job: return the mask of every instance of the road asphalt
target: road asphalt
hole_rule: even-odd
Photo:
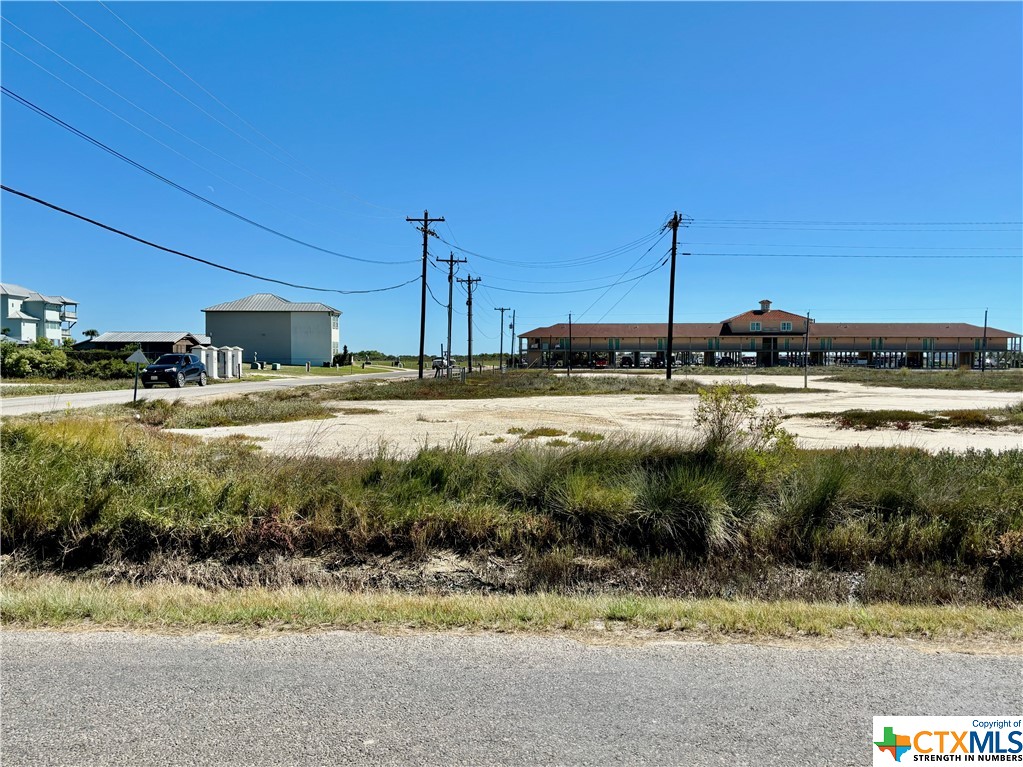
[[[319,375],[295,377],[284,377],[263,381],[212,384],[202,388],[192,383],[181,389],[160,386],[149,390],[139,389],[138,398],[195,401],[255,392],[312,385],[325,385],[377,379],[399,379],[417,376],[418,371],[400,370],[332,377]],[[77,393],[60,393],[23,397],[4,396],[0,402],[0,415],[11,416],[124,403],[131,403],[133,396],[133,389]]]
[[[385,635],[351,632],[237,638],[211,634],[168,636],[107,632],[80,633],[7,631],[0,635],[2,726],[0,761],[5,765],[567,765],[863,765],[871,763],[873,715],[1002,715],[1023,713],[1023,662],[1020,657],[927,652],[890,642],[831,647],[685,643],[598,645],[557,637],[445,634]]]

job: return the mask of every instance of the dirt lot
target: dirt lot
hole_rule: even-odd
[[[573,431],[595,432],[610,437],[623,435],[683,437],[694,433],[695,396],[603,395],[570,397],[558,396],[512,399],[436,401],[387,401],[335,403],[340,407],[378,411],[339,413],[334,419],[206,429],[186,432],[211,438],[240,434],[257,438],[264,450],[293,455],[374,454],[383,446],[393,452],[406,454],[426,445],[446,445],[462,439],[474,450],[503,449],[523,439],[508,430],[550,427],[565,432],[566,436],[534,439],[541,444],[558,438],[574,444]],[[818,411],[839,412],[850,409],[901,409],[921,411],[1002,407],[1023,400],[1019,393],[881,388],[857,384],[813,381],[810,386],[827,392],[759,395],[763,405],[789,415]],[[1023,432],[1017,430],[912,428],[907,431],[884,429],[865,431],[842,429],[827,421],[796,417],[785,420],[785,428],[797,436],[799,445],[812,448],[848,446],[911,446],[931,450],[991,449],[998,451],[1023,448]],[[736,376],[749,385],[763,382],[802,388],[801,377]],[[723,382],[720,376],[697,378],[710,384]]]

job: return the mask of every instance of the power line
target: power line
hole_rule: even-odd
[[[982,254],[975,255],[937,254],[818,254],[794,253],[691,253],[686,257],[741,257],[764,258],[821,258],[844,259],[952,259],[969,260],[992,259],[1020,259],[1018,255]]]
[[[742,229],[774,231],[836,231],[859,232],[992,232],[1015,232],[1019,230],[1013,228],[982,229],[974,228],[937,228],[933,229],[917,228],[906,228],[902,229],[866,227],[790,226],[742,225],[721,224],[723,225],[693,223],[693,227],[703,229],[729,229],[738,230]]]
[[[265,134],[232,109],[215,95],[192,77],[123,19],[100,0],[99,4],[169,64],[228,112],[275,148],[293,160],[301,166],[305,164],[285,148],[276,143]],[[338,187],[327,179],[318,176],[320,181],[351,198],[368,206],[392,212],[398,214],[397,210],[385,207],[363,199],[352,193]],[[308,179],[313,177],[303,173]]]
[[[938,247],[928,246],[882,245],[800,244],[739,243],[723,242],[702,242],[690,241],[688,245],[694,245],[724,247],[790,248],[806,248],[872,250],[899,250],[962,251],[993,250],[1023,252],[1020,248],[1014,247],[952,247],[946,246]]]
[[[663,232],[659,229],[653,231],[634,241],[608,250],[585,256],[569,259],[547,259],[539,261],[521,261],[497,258],[464,248],[440,238],[447,245],[463,253],[493,262],[519,267],[569,268],[591,264],[606,260],[638,248],[659,234],[663,237]]]
[[[114,43],[108,38],[89,24],[58,0],[54,0],[60,7],[112,47],[157,81],[221,126],[277,162],[302,175],[311,178],[307,173],[282,160],[231,127],[161,78],[132,56]],[[339,208],[332,208],[343,213],[349,213]]]
[[[315,287],[293,283],[240,270],[154,243],[129,233],[28,194],[1,184],[0,189],[116,234],[155,249],[175,255],[225,271],[259,280],[304,290],[335,293],[347,295],[352,294],[365,294],[383,292],[399,288],[417,281],[420,277],[415,277],[402,283],[384,288],[361,290],[346,290]]]
[[[52,114],[4,86],[0,86],[0,90],[4,94],[75,135],[85,140],[104,151],[183,193],[241,221],[289,241],[317,251],[344,259],[366,263],[391,265],[414,262],[414,260],[388,261],[356,257],[319,246],[289,235],[247,217],[223,206],[185,187],[132,159]]]
[[[316,223],[306,217],[285,210],[279,206],[260,197],[188,156],[145,130],[65,80],[30,57],[12,46],[6,41],[0,41],[2,45],[31,63],[42,71],[140,133],[198,168],[235,188],[255,200],[281,211],[287,215],[296,217],[311,223]],[[100,82],[98,82],[127,103],[182,137],[255,178],[291,194],[287,189],[246,169],[182,133],[172,126]],[[89,77],[88,73],[80,70]]]
[[[777,224],[834,225],[849,226],[858,225],[881,226],[914,226],[989,225],[1023,225],[1023,221],[923,221],[909,222],[887,221],[827,221],[760,219],[729,219],[701,218],[696,220],[697,223],[706,222],[721,224],[735,224],[739,223],[766,224],[770,225]]]
[[[547,295],[556,295],[596,291],[611,287],[615,285],[637,281],[642,279],[653,271],[655,271],[663,266],[663,264],[659,264],[649,271],[641,275],[608,285],[569,290],[547,291],[534,291],[506,288],[490,285],[490,289],[506,292]]]

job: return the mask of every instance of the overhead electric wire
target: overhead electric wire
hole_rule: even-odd
[[[607,288],[612,287],[616,284],[621,284],[631,282],[642,279],[653,271],[662,267],[659,265],[641,275],[627,279],[611,285],[599,286],[595,287],[569,290],[547,291],[534,291],[506,288],[490,285],[491,289],[505,292],[529,294],[552,295],[570,294],[577,293],[590,292]]]
[[[0,91],[33,111],[88,142],[175,189],[224,213],[269,233],[289,241],[317,251],[344,259],[366,263],[393,265],[408,263],[414,263],[416,259],[397,261],[388,261],[356,257],[316,245],[292,236],[256,221],[223,206],[185,187],[132,159],[59,118],[4,86],[0,86]]]
[[[235,111],[181,68],[146,38],[100,0],[99,4],[124,26],[141,40],[169,64],[224,109],[236,118],[247,127],[275,148],[293,160],[300,166],[308,167],[298,158],[285,148],[279,145]],[[342,189],[323,177],[318,177],[319,180],[341,193],[365,205],[398,214],[399,211],[365,200],[346,190]],[[314,177],[303,173],[308,178]]]
[[[641,280],[634,283],[597,321],[598,324],[603,321],[605,317],[609,314],[640,284]],[[667,261],[662,261],[658,269],[666,265]],[[653,272],[652,271],[647,273],[649,274]]]
[[[198,168],[237,189],[256,201],[274,208],[287,215],[315,224],[311,219],[287,210],[254,194],[246,188],[212,170],[153,135],[70,83],[6,41],[0,41],[3,46],[25,59],[45,73],[145,136]],[[4,20],[82,73],[142,113],[188,141],[256,179],[275,187],[289,194],[294,194],[292,191],[247,169],[190,137],[121,94],[37,40],[4,17],[0,16]]]
[[[282,160],[231,127],[157,75],[68,8],[58,0],[54,0],[60,7],[112,47],[141,69],[198,110],[236,136],[286,167],[308,178],[313,178],[305,172]],[[335,206],[328,206],[332,209],[345,214],[362,216],[370,218],[383,218],[358,214],[353,214]]]
[[[1019,255],[987,254],[968,255],[964,254],[837,254],[795,253],[692,253],[684,256],[688,258],[701,257],[739,257],[762,258],[819,258],[842,259],[949,259],[970,260],[993,259],[1020,259]]]
[[[818,226],[788,226],[704,224],[695,222],[690,226],[701,229],[743,230],[787,231],[833,231],[856,232],[989,232],[1018,232],[1017,228],[999,228],[993,229],[971,228],[940,228],[936,229],[920,228],[912,228],[900,229],[868,227],[840,227]]]
[[[662,233],[662,237],[655,241],[640,257],[636,259],[630,267],[618,277],[618,279],[613,283],[581,313],[578,315],[580,319],[584,316],[614,287],[622,281],[625,276],[631,272],[650,252],[663,238],[667,233],[667,227]]]
[[[855,249],[871,250],[884,249],[893,250],[902,249],[906,250],[959,251],[994,250],[1023,252],[1023,249],[1016,247],[954,247],[944,246],[940,247],[928,246],[882,245],[798,244],[739,243],[723,242],[709,242],[687,241],[686,246],[694,245],[722,247],[790,248]]]
[[[706,222],[721,224],[746,223],[771,225],[775,224],[786,225],[792,224],[811,225],[832,225],[851,226],[858,225],[881,226],[950,226],[967,225],[971,226],[980,225],[1023,225],[1023,221],[922,221],[910,222],[888,221],[821,221],[799,220],[757,219],[732,219],[698,218],[695,223]]]
[[[571,268],[588,265],[613,258],[618,255],[640,247],[659,234],[663,237],[665,233],[659,228],[629,243],[608,250],[585,256],[569,259],[550,259],[539,261],[521,261],[492,257],[461,247],[438,236],[439,240],[449,246],[463,253],[489,261],[519,267],[534,267],[539,266],[547,268]]]
[[[382,288],[359,290],[347,290],[309,286],[268,277],[230,267],[155,243],[59,206],[8,186],[0,184],[0,189],[116,234],[152,248],[238,275],[304,290],[335,293],[344,295],[378,293],[396,289],[420,280],[419,275],[399,284]]]

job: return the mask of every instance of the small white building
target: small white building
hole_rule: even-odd
[[[308,362],[316,366],[331,362],[339,350],[339,310],[321,303],[311,302],[292,302],[270,293],[259,293],[237,300],[212,306],[203,310],[206,316],[206,333],[217,346],[238,346],[244,350],[244,361],[276,362],[289,365],[303,365]]]
[[[9,283],[0,283],[0,326],[5,336],[28,343],[45,338],[58,345],[70,339],[71,329],[77,321],[77,301],[60,295],[45,295],[21,286]]]

